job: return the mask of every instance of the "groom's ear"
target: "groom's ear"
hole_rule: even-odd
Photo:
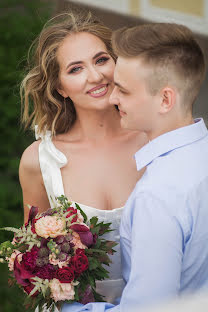
[[[165,87],[160,91],[161,93],[161,97],[160,110],[160,114],[165,114],[169,112],[174,106],[176,102],[176,92],[173,88],[169,87]]]

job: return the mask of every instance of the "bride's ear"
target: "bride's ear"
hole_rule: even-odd
[[[61,86],[60,84],[59,84],[56,89],[59,94],[63,97],[65,98],[68,97],[68,96]]]
[[[59,94],[63,97],[65,98],[69,96],[64,92],[66,91],[61,90],[63,89],[58,88],[56,89]]]

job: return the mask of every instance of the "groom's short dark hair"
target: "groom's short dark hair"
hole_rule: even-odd
[[[183,101],[188,109],[191,108],[196,98],[205,75],[205,62],[203,53],[194,36],[190,29],[182,25],[167,23],[152,23],[150,24],[145,24],[130,28],[123,28],[118,30],[113,33],[112,42],[114,51],[117,56],[132,58],[139,57],[147,66],[151,67],[153,71],[151,77],[149,77],[147,83],[152,94],[156,93],[163,85],[164,83],[173,84],[177,87],[183,97]]]

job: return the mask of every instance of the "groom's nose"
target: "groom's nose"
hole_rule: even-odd
[[[110,96],[109,100],[110,104],[114,105],[118,105],[119,104],[119,100],[117,94],[117,87],[115,86]]]

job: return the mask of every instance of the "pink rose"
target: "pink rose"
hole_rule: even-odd
[[[14,262],[17,255],[19,255],[18,258],[18,262],[20,263],[22,259],[23,254],[21,253],[19,252],[21,251],[15,250],[14,250],[10,257],[7,257],[6,259],[9,263],[8,262],[9,271],[13,271],[14,269]]]
[[[82,244],[79,234],[75,232],[73,232],[72,235],[73,238],[72,238],[71,242],[74,246],[73,247],[75,250],[79,248],[82,249],[88,248],[83,244]]]

